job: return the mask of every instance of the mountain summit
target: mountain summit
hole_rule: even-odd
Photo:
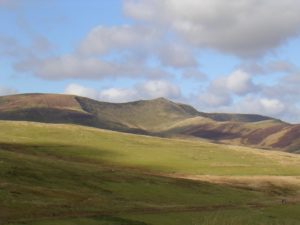
[[[193,137],[202,138],[214,141],[270,148],[275,148],[298,152],[300,145],[300,125],[291,125],[269,117],[259,115],[245,114],[207,113],[199,112],[191,106],[173,102],[164,98],[159,98],[151,100],[143,100],[125,103],[114,103],[102,102],[83,97],[70,95],[48,94],[23,94],[19,95],[15,95],[0,97],[0,120],[35,121],[35,122],[76,124],[118,131],[168,137]]]

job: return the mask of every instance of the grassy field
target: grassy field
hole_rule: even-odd
[[[299,196],[300,156],[281,152],[274,152],[233,146],[217,145],[204,142],[167,139],[119,133],[72,125],[59,125],[35,123],[1,121],[0,126],[0,224],[15,224],[42,225],[46,224],[75,225],[85,224],[122,225],[175,225],[179,224],[231,225],[245,224],[264,225],[299,225],[300,218],[299,213],[300,209]],[[277,177],[293,178],[291,183],[278,182]],[[209,176],[220,179],[204,180],[202,176]],[[281,204],[281,199],[287,199],[287,204]],[[242,184],[240,177],[249,180]],[[220,182],[221,177],[228,182]]]

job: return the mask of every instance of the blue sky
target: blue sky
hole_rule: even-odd
[[[218,112],[257,113],[271,116],[292,122],[300,122],[300,61],[300,16],[298,12],[300,5],[298,0],[275,1],[265,0],[259,3],[254,0],[227,1],[221,0],[111,0],[107,1],[59,0],[0,0],[0,95],[37,92],[62,93],[81,95],[104,101],[121,102],[162,97],[192,105],[201,111]]]

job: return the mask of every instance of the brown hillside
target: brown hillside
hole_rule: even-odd
[[[191,106],[172,102],[166,99],[162,98],[124,103],[113,103],[101,102],[83,97],[68,95],[46,94],[23,94],[10,96],[0,97],[0,120],[8,120],[31,121],[50,123],[69,123],[126,132],[161,136],[168,137],[189,137],[205,139],[216,142],[252,146],[264,148],[272,148],[296,152],[300,152],[300,125],[293,125],[268,117],[259,115],[245,114],[207,113],[199,112]]]

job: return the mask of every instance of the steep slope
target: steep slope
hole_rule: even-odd
[[[121,103],[117,104],[113,103],[101,102],[86,98],[77,96],[50,94],[24,94],[19,95],[0,97],[0,119],[5,120],[18,120],[42,122],[53,123],[71,123],[115,130],[139,133],[148,133],[172,124],[172,123],[198,115],[196,110],[189,106],[181,104],[177,104],[162,98],[125,103]]]
[[[177,121],[179,121],[196,116],[200,113],[191,107],[181,104],[177,104],[163,98],[160,98],[152,100],[144,100],[133,102],[116,104],[112,103],[99,102],[94,100],[89,99],[80,97],[76,97],[83,110],[97,116],[97,118],[104,118],[108,120],[117,122],[131,128],[136,128],[148,131],[153,132],[157,130],[170,125]]]
[[[173,102],[163,98],[151,100],[143,100],[125,103],[113,103],[101,102],[83,97],[68,95],[46,94],[25,94],[0,97],[0,120],[34,121],[39,122],[77,124],[119,131],[168,137],[174,136],[187,137],[193,137],[205,139],[216,142],[221,142],[231,144],[245,145],[266,148],[275,148],[300,153],[300,125],[291,125],[269,117],[259,115],[243,114],[209,113],[199,112],[191,106]]]

